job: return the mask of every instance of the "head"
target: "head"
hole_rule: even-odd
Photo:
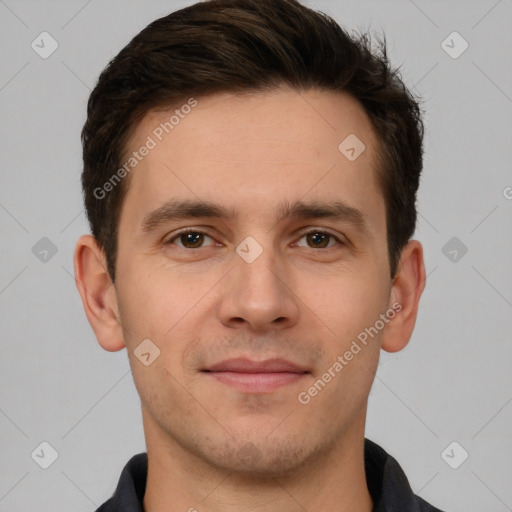
[[[286,472],[326,450],[343,434],[361,425],[380,350],[401,350],[410,339],[425,278],[421,247],[412,237],[416,220],[416,196],[422,164],[423,128],[419,106],[387,59],[385,41],[375,50],[368,35],[352,38],[331,19],[292,0],[213,0],[199,3],[157,20],[140,32],[106,67],[90,97],[82,136],[84,165],[82,180],[86,209],[93,236],[82,236],[75,252],[75,272],[87,315],[101,345],[107,350],[128,349],[135,382],[141,398],[146,431],[222,468],[244,468],[243,450],[253,445],[259,455],[251,470]],[[216,364],[232,357],[255,360],[288,359],[301,369],[300,378],[274,389],[248,393],[211,377]],[[143,345],[147,366],[136,356],[142,340],[152,340]],[[293,407],[295,412],[283,423],[283,412]]]

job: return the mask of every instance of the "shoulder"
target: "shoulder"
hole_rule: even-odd
[[[415,496],[416,502],[417,503],[419,512],[445,512],[433,506],[418,496]]]
[[[115,504],[114,502],[114,498],[110,498],[98,508],[95,512],[116,512]]]
[[[386,512],[392,510],[399,510],[405,512],[444,512],[433,506],[420,497],[414,494],[411,488],[407,478],[398,461],[377,444],[365,438],[365,468],[368,488],[375,505],[374,512]]]

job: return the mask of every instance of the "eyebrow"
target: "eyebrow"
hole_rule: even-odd
[[[201,218],[213,218],[225,220],[232,220],[238,217],[236,210],[223,205],[201,200],[179,200],[175,199],[166,202],[161,206],[145,215],[141,223],[141,233],[151,233],[162,225],[171,221]],[[362,230],[367,232],[368,224],[367,215],[360,210],[349,205],[342,201],[314,201],[306,202],[298,200],[293,202],[283,201],[277,209],[278,215],[276,224],[286,219],[298,220],[327,219],[349,223]]]

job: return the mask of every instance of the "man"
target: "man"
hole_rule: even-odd
[[[100,345],[107,351],[127,350],[134,380],[140,396],[147,451],[132,458],[124,469],[115,495],[100,508],[100,512],[239,511],[438,511],[414,495],[398,463],[381,448],[364,437],[367,401],[382,349],[392,353],[405,347],[413,330],[425,278],[422,246],[412,238],[416,222],[415,200],[422,164],[423,127],[419,106],[390,66],[384,51],[372,53],[369,37],[353,40],[331,19],[292,0],[213,0],[202,2],[155,21],[134,38],[104,70],[90,98],[82,137],[84,152],[83,190],[92,234],[80,237],[75,250],[75,275],[86,314]]]

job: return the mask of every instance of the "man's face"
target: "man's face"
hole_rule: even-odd
[[[282,88],[274,92],[241,96],[222,94],[198,99],[198,105],[159,142],[153,133],[173,112],[149,113],[138,126],[127,148],[132,152],[146,143],[149,134],[157,144],[133,171],[120,217],[116,282],[119,312],[136,386],[141,397],[146,435],[176,450],[184,450],[219,468],[282,474],[325,452],[363,424],[367,399],[377,364],[383,328],[356,352],[353,343],[365,329],[372,327],[393,302],[386,239],[385,203],[376,176],[376,138],[361,105],[345,94],[320,91],[297,92]],[[203,216],[171,217],[163,222],[146,222],[151,213],[171,201],[209,202],[232,213],[232,217]],[[281,216],[297,202],[317,206],[344,205],[337,217]],[[133,353],[146,338],[160,350],[160,355],[146,367]],[[353,162],[338,147],[352,133],[367,147]],[[353,357],[340,367],[334,364],[352,347]],[[325,383],[308,392],[320,378]],[[193,233],[179,235],[185,227]]]

